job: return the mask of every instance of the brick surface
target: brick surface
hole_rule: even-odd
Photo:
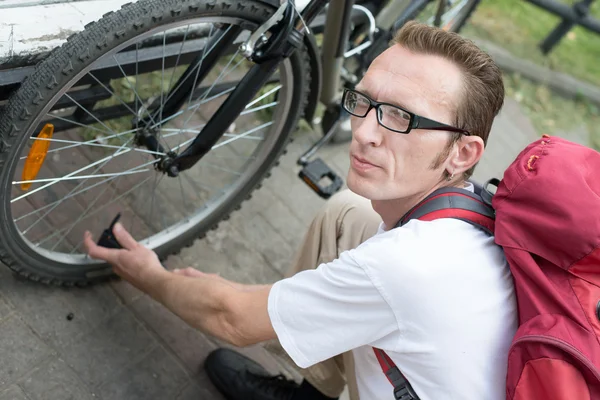
[[[144,321],[161,339],[162,344],[171,350],[176,355],[191,374],[194,374],[199,369],[209,352],[215,349],[215,345],[202,334],[185,323],[177,316],[164,307],[147,296],[143,296],[134,302],[131,306],[134,312],[140,320]]]
[[[43,286],[14,278],[7,268],[0,269],[0,400],[86,400],[90,399],[111,400],[128,399],[223,400],[210,382],[202,366],[204,359],[211,350],[223,344],[194,330],[169,311],[124,281],[115,281],[82,289],[64,289]],[[246,283],[271,283],[281,278],[291,263],[297,245],[303,237],[314,213],[326,203],[298,179],[296,160],[319,136],[319,132],[295,133],[296,140],[289,146],[289,153],[281,159],[281,165],[273,169],[272,174],[243,206],[204,238],[163,262],[168,269],[190,266],[209,273],[218,273],[229,279]],[[475,178],[481,181],[500,174],[524,146],[539,136],[517,102],[507,99],[505,107],[494,125],[485,155],[476,171]],[[348,143],[327,145],[316,155],[327,161],[336,172],[345,178],[348,168]],[[239,350],[257,361],[272,373],[283,372],[295,378],[294,372],[258,345]],[[147,190],[135,194],[136,201],[149,208]],[[576,138],[585,140],[585,131],[577,132]],[[199,171],[192,178],[201,179],[206,170]],[[158,219],[147,223],[161,225]],[[73,313],[73,319],[67,320],[68,313]],[[169,195],[159,194],[163,200]],[[172,186],[173,192],[181,188]]]
[[[1,321],[9,315],[12,311],[11,307],[8,304],[1,296],[0,298],[0,321]],[[0,267],[2,267],[1,264]]]
[[[29,399],[34,400],[92,400],[95,398],[94,393],[90,388],[83,384],[75,371],[66,365],[64,361],[60,359],[53,359],[40,365],[26,378],[22,380],[19,384]]]
[[[0,362],[0,391],[13,383],[43,360],[52,354],[51,349],[38,338],[31,331],[18,317],[14,316],[0,323],[0,353],[2,362]]]
[[[240,282],[249,283],[266,283],[273,282],[280,278],[280,273],[271,266],[266,258],[260,253],[253,249],[248,243],[248,239],[243,236],[229,221],[221,223],[219,229],[210,233],[205,240],[216,251],[224,253],[233,262],[230,266],[231,274],[237,278]],[[202,256],[199,253],[200,261]]]
[[[45,286],[20,279],[13,279],[10,272],[4,267],[0,272],[0,292],[11,302],[27,324],[48,343],[57,348],[65,347],[77,336],[90,331],[113,312],[119,303],[110,289],[105,285],[99,285],[84,289],[75,288],[71,290]],[[73,314],[73,319],[67,320],[69,314]]]
[[[224,397],[213,388],[209,387],[201,388],[198,383],[194,382],[189,384],[174,400],[224,400]]]
[[[28,400],[23,392],[20,387],[16,386],[17,385],[13,385],[4,390],[0,389],[0,400]]]
[[[128,309],[122,308],[93,331],[83,335],[62,351],[62,355],[66,362],[76,371],[84,382],[91,387],[95,387],[118,377],[126,367],[149,352],[157,346],[157,342],[135,318]]]
[[[283,275],[289,267],[290,263],[289,255],[293,252],[293,248],[279,235],[274,234],[274,229],[269,220],[261,214],[247,215],[247,213],[242,212],[232,215],[230,223],[235,226],[240,233],[248,242],[249,246],[263,255],[266,261],[279,272]]]
[[[108,400],[136,400],[159,399],[172,399],[176,394],[180,392],[188,380],[188,376],[177,362],[162,348],[156,347],[149,354],[114,377],[101,386],[98,391],[101,398]]]

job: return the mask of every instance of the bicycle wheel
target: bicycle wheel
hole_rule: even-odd
[[[139,145],[141,136],[151,131],[165,152],[180,153],[201,132],[204,124],[228,96],[253,63],[240,55],[239,46],[253,30],[273,14],[274,7],[258,1],[143,0],[106,15],[73,36],[44,60],[11,98],[0,121],[0,259],[12,269],[34,280],[63,285],[85,284],[113,277],[111,266],[85,256],[82,243],[84,230],[91,230],[97,238],[119,212],[124,226],[141,242],[163,258],[179,250],[212,228],[242,202],[260,182],[282,153],[291,132],[296,126],[308,94],[310,72],[304,51],[297,51],[280,65],[277,71],[204,158],[192,168],[173,178],[155,168],[164,154]],[[222,52],[205,78],[194,80],[181,107],[167,117],[161,113],[171,91],[183,77],[202,70],[202,62],[218,49]],[[231,43],[217,43],[216,32],[225,33],[236,31]]]

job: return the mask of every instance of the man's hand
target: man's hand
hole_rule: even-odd
[[[123,227],[119,222],[113,227],[113,232],[117,240],[124,249],[112,249],[99,246],[93,241],[90,231],[85,233],[84,242],[88,255],[93,258],[103,260],[111,264],[115,273],[141,290],[148,293],[160,283],[160,281],[168,277],[169,273],[163,268],[156,254],[151,250],[138,243]]]
[[[84,243],[88,253],[92,258],[104,260],[112,265],[115,273],[161,303],[193,327],[227,342],[241,347],[276,338],[268,313],[268,298],[271,285],[244,285],[229,281],[215,274],[208,274],[189,268],[170,272],[163,268],[156,254],[134,240],[121,224],[117,223],[113,228],[113,234],[124,249],[112,249],[99,246],[94,242],[90,233],[85,232]]]

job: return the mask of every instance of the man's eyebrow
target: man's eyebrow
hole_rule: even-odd
[[[409,107],[408,107],[404,104],[397,101],[389,101],[385,100],[375,99],[375,100],[396,106],[408,111],[412,112]],[[355,90],[356,90],[363,93],[372,98],[374,98],[374,96],[370,93],[368,89],[363,86],[359,83],[355,86]]]
[[[359,83],[355,86],[355,90],[359,91],[360,92],[364,93],[371,97],[373,97],[372,96],[368,89],[367,89]]]

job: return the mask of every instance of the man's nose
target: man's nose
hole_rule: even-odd
[[[378,122],[377,117],[377,112],[376,108],[372,108],[364,118],[354,117],[356,122],[353,134],[354,139],[362,145],[371,145],[376,146],[380,145],[382,140],[381,127]]]

